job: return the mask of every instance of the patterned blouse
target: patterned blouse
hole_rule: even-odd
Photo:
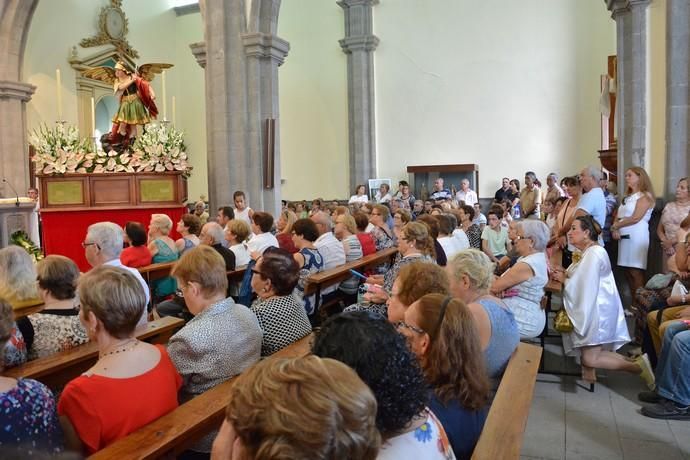
[[[258,299],[252,304],[251,309],[257,317],[263,333],[261,355],[266,356],[270,355],[306,336],[311,332],[311,325],[302,304],[292,295],[274,297],[267,299]]]
[[[318,249],[307,248],[303,248],[298,252],[304,256],[304,264],[300,270],[300,275],[298,283],[293,292],[296,298],[303,302],[305,311],[309,315],[313,314],[315,309],[315,294],[304,298],[304,292],[306,285],[307,278],[312,274],[322,271],[324,268],[324,261],[322,256]]]
[[[389,248],[396,246],[392,235],[380,227],[374,226],[370,233],[373,237],[377,252],[378,251]]]
[[[89,341],[87,334],[79,319],[79,311],[75,308],[70,310],[60,309],[46,309],[38,313],[19,319],[17,323],[25,338],[28,350],[28,356],[29,360],[45,357],[83,344]]]
[[[456,458],[444,428],[434,414],[429,410],[427,410],[427,419],[423,424],[414,430],[391,438],[384,442],[382,445],[377,458],[378,460],[409,459],[415,458],[429,460],[455,460]]]
[[[482,231],[478,225],[472,224],[466,231],[466,232],[471,248],[482,250],[481,245],[482,241],[481,239]]]
[[[63,435],[58,420],[55,401],[52,392],[44,385],[36,380],[28,379],[19,379],[15,388],[0,394],[0,451],[5,451],[10,447],[18,449],[12,453],[18,458],[30,457],[33,451],[52,453],[60,452],[63,448]]]
[[[680,223],[687,217],[690,210],[690,203],[683,205],[678,204],[678,202],[674,201],[666,204],[663,210],[660,222],[664,229],[665,236],[674,244],[677,243],[677,233],[680,227]],[[669,255],[675,254],[675,247],[669,251]]]

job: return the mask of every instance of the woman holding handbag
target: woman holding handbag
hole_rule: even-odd
[[[596,369],[621,370],[640,375],[650,388],[654,388],[654,375],[646,355],[639,356],[634,361],[614,352],[630,340],[620,299],[608,256],[604,248],[597,243],[602,227],[589,215],[576,217],[567,235],[569,241],[577,250],[573,258],[573,262],[566,271],[560,267],[552,269],[552,278],[564,284],[563,306],[573,326],[573,331],[563,334],[563,345],[567,355],[581,357],[582,379],[593,384],[596,380]]]

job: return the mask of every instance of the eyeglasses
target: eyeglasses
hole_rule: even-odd
[[[100,251],[100,245],[99,247],[98,243],[92,242],[87,242],[85,241],[81,243],[81,244],[84,249],[88,247],[88,246],[95,245]]]
[[[400,330],[402,328],[408,329],[412,331],[421,335],[426,333],[424,330],[415,326],[410,325],[403,321],[398,321],[395,325],[396,329]]]

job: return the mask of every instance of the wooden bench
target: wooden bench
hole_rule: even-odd
[[[224,418],[226,409],[230,401],[230,390],[235,381],[233,378],[209,390],[178,407],[178,408],[112,444],[91,456],[90,459],[155,459],[163,457],[171,457],[184,451],[208,433],[219,428]],[[309,354],[312,336],[311,334],[283,349],[268,358],[277,357],[295,357]]]
[[[534,345],[520,343],[510,360],[503,376],[478,442],[472,456],[472,460],[519,459],[524,431],[526,427],[539,365],[542,353],[542,349]]]
[[[45,305],[43,302],[39,304],[16,308],[14,311],[14,316],[15,320],[35,313],[39,312],[44,309]]]
[[[315,294],[315,305],[320,305],[320,296],[322,288],[332,285],[345,280],[353,276],[349,270],[351,269],[359,271],[363,271],[368,268],[380,265],[387,262],[395,256],[398,252],[397,248],[388,248],[369,255],[362,258],[331,269],[322,271],[311,275],[307,278],[307,282],[305,286],[305,296]]]
[[[154,281],[168,277],[176,263],[176,261],[171,262],[155,263],[142,267],[140,267],[137,269],[149,286],[153,280]]]
[[[90,342],[71,349],[42,358],[30,361],[24,364],[4,371],[2,376],[17,378],[30,378],[38,380],[53,389],[61,387],[94,365],[98,358],[98,349],[96,343]],[[150,322],[137,328],[135,334],[138,339],[153,343],[165,344],[178,328],[184,325],[184,321],[178,318],[170,317],[166,317]]]

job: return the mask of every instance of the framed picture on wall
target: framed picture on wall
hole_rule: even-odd
[[[389,192],[392,185],[392,179],[380,179],[369,179],[368,182],[370,198],[371,201],[375,201],[376,194],[379,190],[380,186],[385,183],[389,186]]]

